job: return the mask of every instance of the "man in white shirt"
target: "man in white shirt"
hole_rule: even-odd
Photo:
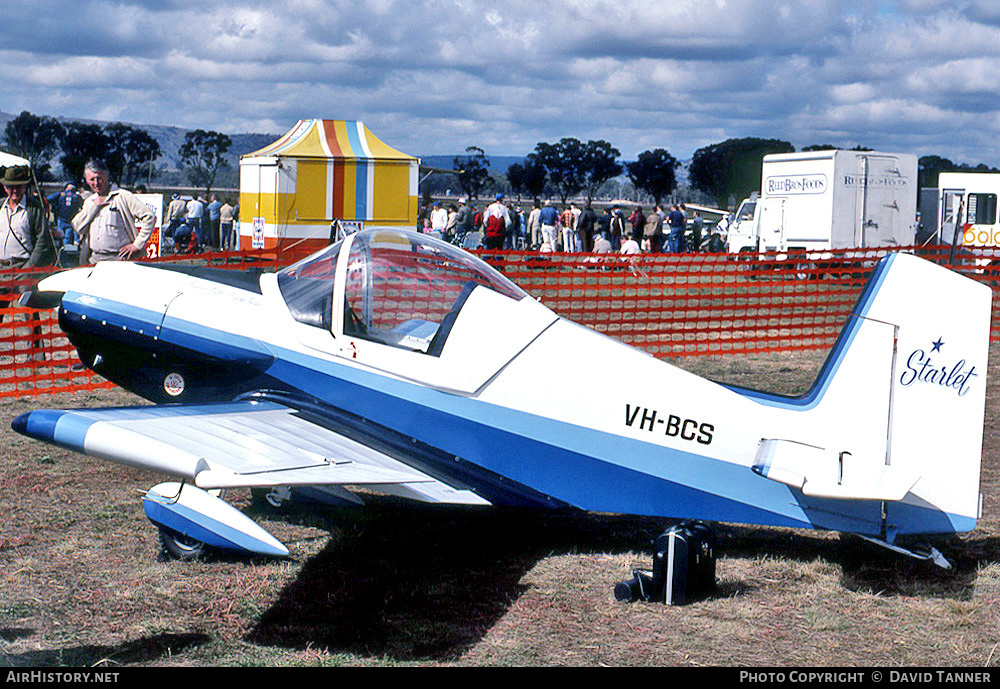
[[[506,229],[511,223],[509,212],[503,201],[504,197],[503,193],[497,193],[495,201],[486,208],[483,218],[485,228],[484,237],[484,249],[502,250],[504,242]]]
[[[4,169],[0,178],[6,196],[0,207],[0,266],[20,268],[34,267],[51,263],[54,256],[54,245],[50,234],[45,228],[45,212],[37,198],[29,197],[28,186],[30,179],[30,169],[26,166],[12,166]]]
[[[626,235],[626,237],[623,241],[619,253],[622,255],[636,255],[642,253],[639,244],[630,235]]]
[[[431,230],[433,232],[440,232],[443,236],[448,219],[448,213],[446,209],[441,206],[439,202],[433,202],[433,209],[430,214]]]
[[[186,222],[196,231],[199,241],[199,245],[204,246],[206,243],[206,234],[203,225],[203,220],[205,204],[200,198],[196,197],[191,199],[187,204],[187,215]]]

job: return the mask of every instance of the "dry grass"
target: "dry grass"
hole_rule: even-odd
[[[572,513],[442,508],[381,499],[365,510],[294,511],[283,515],[255,514],[259,521],[290,547],[292,558],[284,561],[214,557],[192,563],[160,561],[155,531],[143,517],[138,493],[159,481],[156,476],[93,460],[24,439],[9,430],[10,420],[39,401],[0,401],[0,665],[633,665],[850,666],[981,665],[1000,662],[1000,545],[998,404],[989,394],[983,478],[987,514],[975,533],[944,545],[959,567],[952,575],[835,534],[720,525],[719,591],[711,598],[685,607],[615,603],[612,586],[648,561],[648,545],[665,524],[661,520]],[[771,355],[751,361],[729,357],[678,361],[682,366],[726,382],[790,393],[804,390],[822,362],[821,354]],[[107,406],[137,402],[124,392],[113,390],[41,400],[45,406]],[[996,383],[1000,352],[991,353],[990,384]],[[230,497],[253,512],[246,494]]]

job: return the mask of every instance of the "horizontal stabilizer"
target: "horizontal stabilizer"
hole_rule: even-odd
[[[855,457],[851,453],[827,449],[787,440],[761,439],[752,469],[756,474],[801,490],[806,496],[839,499],[901,501],[919,480],[919,476],[902,468],[884,465],[884,457]]]

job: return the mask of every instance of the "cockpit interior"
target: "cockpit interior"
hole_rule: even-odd
[[[478,285],[517,302],[529,295],[485,262],[448,244],[420,234],[391,230],[370,230],[354,234],[279,272],[277,278],[281,294],[294,318],[299,322],[345,336],[439,357],[460,312]]]

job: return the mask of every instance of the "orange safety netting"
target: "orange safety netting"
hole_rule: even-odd
[[[994,248],[964,249],[954,256],[948,247],[908,247],[817,252],[773,256],[714,254],[646,254],[630,257],[524,252],[480,252],[481,256],[521,287],[561,315],[661,357],[782,352],[831,348],[868,278],[878,260],[892,250],[911,251],[991,285],[995,290],[1000,284],[1000,255],[994,264]],[[108,387],[112,385],[83,367],[72,346],[59,329],[55,310],[39,312],[17,306],[16,297],[53,269],[39,270],[5,270],[0,277],[0,398]],[[257,251],[204,254],[159,259],[237,269],[260,267],[279,269],[303,256]],[[1000,319],[994,318],[990,338],[1000,340]],[[1000,308],[1000,300],[994,300],[994,309]]]

